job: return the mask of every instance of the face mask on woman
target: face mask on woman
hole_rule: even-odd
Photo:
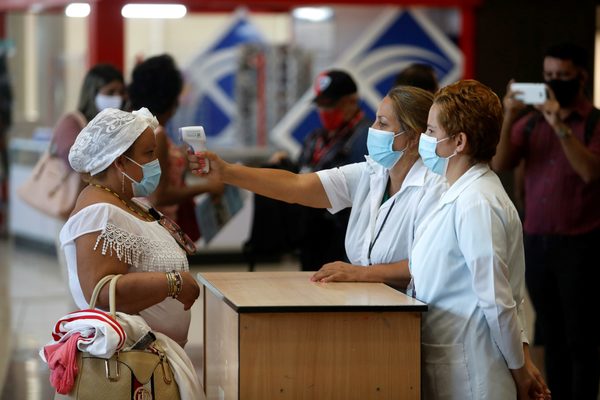
[[[160,164],[158,158],[152,161],[142,165],[130,158],[126,156],[125,157],[129,160],[142,168],[143,176],[142,180],[139,183],[129,176],[124,172],[121,173],[126,177],[131,180],[133,193],[134,197],[144,197],[148,196],[155,191],[158,186],[160,180],[161,172]]]
[[[433,172],[442,176],[445,176],[448,167],[449,159],[456,155],[456,151],[447,158],[438,156],[436,152],[437,144],[449,139],[451,137],[448,137],[438,140],[434,137],[429,136],[424,133],[421,133],[418,150],[425,166]]]
[[[122,97],[118,95],[110,96],[112,95],[106,95],[98,93],[95,98],[95,105],[99,112],[105,109],[110,108],[120,109],[123,101]]]
[[[393,144],[395,137],[402,135],[405,131],[400,132],[396,134],[392,132],[380,130],[373,128],[369,128],[368,132],[367,145],[369,156],[375,161],[385,168],[390,169],[400,160],[406,149],[398,151],[393,151]]]

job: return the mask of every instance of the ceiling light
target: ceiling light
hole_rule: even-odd
[[[328,7],[300,7],[294,9],[292,13],[293,17],[300,20],[304,20],[314,22],[320,22],[325,21],[332,18],[333,14],[332,8]]]
[[[71,3],[66,7],[65,11],[65,15],[68,17],[72,17],[79,18],[87,17],[90,13],[90,5],[86,3]]]
[[[179,4],[126,4],[121,11],[122,16],[126,18],[168,18],[173,19],[185,17],[187,11],[186,6]]]

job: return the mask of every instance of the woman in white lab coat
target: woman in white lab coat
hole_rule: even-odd
[[[379,105],[376,119],[368,133],[368,155],[365,161],[315,173],[297,174],[282,170],[249,167],[226,163],[213,153],[199,153],[200,158],[190,155],[190,166],[196,174],[203,156],[210,160],[210,176],[268,197],[317,208],[326,208],[335,213],[345,208],[352,207],[346,235],[345,245],[349,263],[333,260],[316,273],[313,279],[326,281],[343,280],[384,282],[397,287],[406,287],[410,279],[406,260],[412,245],[415,227],[437,200],[446,187],[445,180],[427,169],[419,158],[418,151],[419,134],[425,129],[428,111],[432,103],[432,95],[421,89],[406,86],[392,89]]]
[[[490,89],[476,81],[461,81],[437,91],[428,119],[427,130],[420,137],[419,152],[426,166],[434,172],[446,177],[450,186],[424,222],[417,228],[410,263],[416,297],[429,304],[429,311],[423,314],[422,331],[423,399],[499,399],[546,398],[550,395],[536,368],[530,364],[526,338],[521,328],[523,322],[518,320],[517,311],[524,297],[524,260],[521,225],[517,212],[498,178],[488,165],[495,152],[502,120],[501,102]]]

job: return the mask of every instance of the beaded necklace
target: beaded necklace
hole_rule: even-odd
[[[94,183],[89,183],[89,185],[102,189],[110,193],[116,197],[131,211],[142,218],[143,220],[151,222],[157,219],[149,212],[136,205],[138,210],[134,209],[130,204],[117,193],[111,189],[105,186]]]

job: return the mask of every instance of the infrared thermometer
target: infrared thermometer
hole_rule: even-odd
[[[196,153],[207,150],[206,143],[206,137],[203,126],[188,126],[179,128],[179,130],[182,140],[193,149],[194,153]],[[206,158],[204,158],[205,164],[201,170],[204,174],[209,172],[209,160]]]

